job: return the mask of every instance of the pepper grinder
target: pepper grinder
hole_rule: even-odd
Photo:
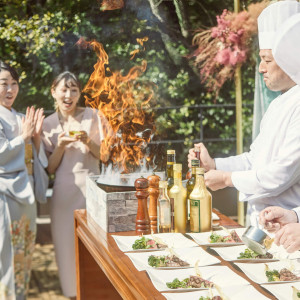
[[[138,200],[138,206],[136,220],[136,234],[138,235],[149,234],[151,233],[150,228],[150,221],[147,206],[147,199],[149,195],[148,189],[149,185],[148,181],[146,178],[142,177],[135,180],[135,184],[136,192],[135,194]]]
[[[150,221],[151,233],[156,233],[158,232],[157,225],[158,227],[157,220],[157,201],[159,193],[159,185],[160,177],[156,175],[153,173],[154,174],[147,177],[147,178],[149,182],[149,187],[148,189],[150,198],[149,207],[149,211],[148,209]]]

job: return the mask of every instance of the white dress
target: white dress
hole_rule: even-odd
[[[76,296],[76,277],[75,254],[74,223],[74,210],[79,209],[84,209],[86,206],[85,196],[86,176],[91,175],[99,174],[99,160],[95,158],[84,144],[79,141],[75,141],[67,146],[60,164],[55,173],[55,181],[50,205],[51,227],[52,235],[58,267],[59,276],[63,293],[66,297],[72,297]],[[76,120],[80,122],[80,129],[86,131],[88,135],[98,146],[103,138],[102,125],[104,123],[98,115],[98,111],[86,107],[81,120]],[[43,141],[47,152],[52,153],[57,144],[58,135],[64,130],[59,121],[58,114],[54,113],[45,119],[43,125]]]
[[[236,189],[242,193],[241,201],[248,201],[248,211],[250,215],[250,223],[257,226],[258,215],[261,210],[268,206],[280,206],[287,209],[291,209],[300,205],[300,86],[297,85],[292,88],[272,101],[262,120],[259,134],[250,147],[250,151],[239,155],[226,158],[219,158],[215,160],[217,169],[232,172],[232,182]]]

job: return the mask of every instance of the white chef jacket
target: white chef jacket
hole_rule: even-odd
[[[259,212],[267,206],[280,206],[287,209],[291,209],[300,206],[300,86],[296,85],[272,101],[261,122],[260,130],[259,134],[250,147],[250,151],[239,155],[226,158],[219,158],[215,159],[216,165],[216,169],[233,172],[231,177],[234,187],[243,194],[241,201],[248,201],[248,211],[250,214],[250,221],[251,225],[257,225]]]

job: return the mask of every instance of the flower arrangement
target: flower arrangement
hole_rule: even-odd
[[[226,79],[231,79],[235,72],[236,68],[246,61],[250,54],[253,42],[253,38],[257,33],[257,18],[263,9],[268,5],[268,1],[264,0],[265,1],[249,5],[248,9],[238,13],[231,12],[225,9],[221,15],[217,17],[217,26],[211,28],[207,30],[198,30],[194,37],[192,43],[198,47],[190,57],[195,57],[195,64],[200,70],[201,82],[205,84],[209,91],[214,92],[217,96]]]

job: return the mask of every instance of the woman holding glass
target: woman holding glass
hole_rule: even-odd
[[[62,290],[64,295],[72,299],[76,299],[76,280],[75,257],[74,224],[73,210],[85,208],[85,194],[86,176],[99,174],[100,146],[101,141],[104,137],[104,130],[105,118],[98,110],[86,107],[86,108],[78,106],[78,102],[81,94],[80,89],[80,84],[75,75],[67,71],[60,74],[56,77],[51,87],[51,92],[55,102],[56,112],[46,118],[43,125],[43,140],[49,161],[48,170],[49,174],[55,174],[55,179],[50,209],[52,235]]]

